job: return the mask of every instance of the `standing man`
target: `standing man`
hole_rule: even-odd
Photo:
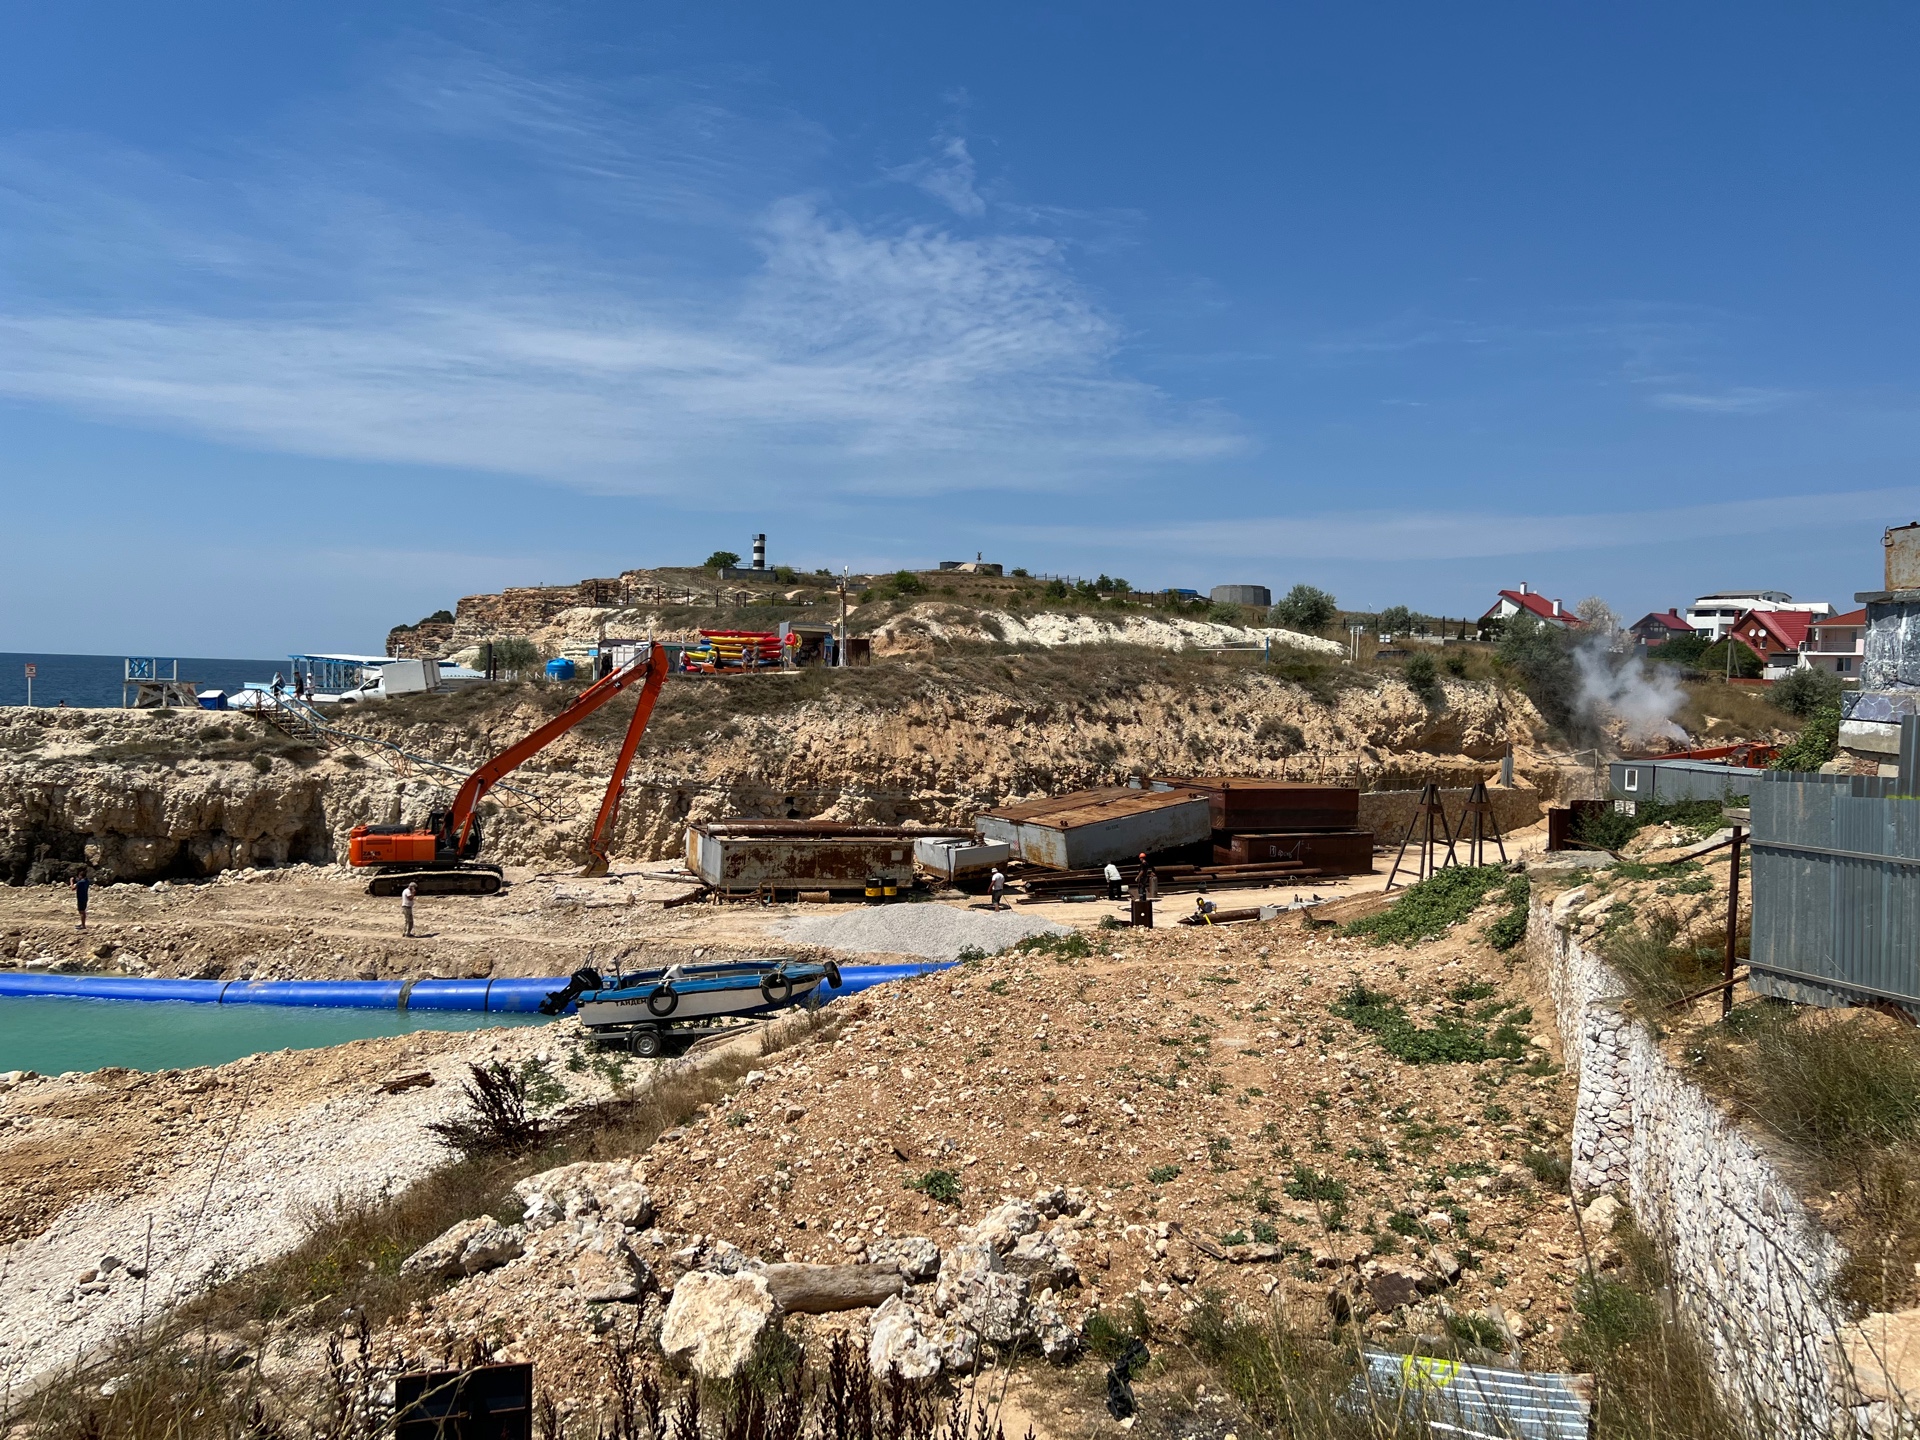
[[[1108,897],[1109,901],[1118,901],[1122,899],[1122,874],[1116,863],[1110,860],[1104,868],[1104,876],[1107,883]]]
[[[417,887],[414,881],[409,880],[400,896],[404,928],[403,935],[410,938],[413,934],[415,897],[417,893]]]
[[[1141,852],[1138,857],[1139,870],[1136,880],[1136,885],[1142,897],[1150,899],[1157,898],[1157,874],[1149,864],[1147,852]]]
[[[87,915],[90,887],[90,880],[86,872],[83,870],[71,877],[69,882],[74,891],[78,914],[78,929],[84,932],[87,928]]]
[[[996,865],[991,874],[989,884],[991,900],[990,909],[997,911],[1003,909],[1002,898],[1005,885],[1005,876]]]

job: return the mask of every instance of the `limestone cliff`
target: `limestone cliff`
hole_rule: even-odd
[[[670,682],[636,763],[613,849],[634,860],[679,854],[687,821],[736,814],[957,823],[1008,799],[1158,774],[1247,773],[1398,787],[1433,779],[1458,784],[1484,775],[1512,743],[1523,772],[1550,795],[1559,789],[1555,757],[1531,749],[1540,719],[1524,697],[1496,685],[1446,680],[1441,703],[1428,706],[1399,681],[1324,668],[1294,681],[1267,670],[1105,647],[1078,654],[907,657],[862,670]],[[8,710],[0,721],[0,872],[13,883],[64,876],[65,865],[84,860],[112,879],[211,874],[228,867],[339,859],[352,824],[417,822],[451,795],[446,779],[373,746],[298,747],[243,716]],[[503,795],[487,814],[487,855],[506,864],[575,859],[629,711],[617,702],[514,775],[525,795]],[[466,769],[539,724],[572,694],[567,688],[524,683],[347,709],[341,725]]]

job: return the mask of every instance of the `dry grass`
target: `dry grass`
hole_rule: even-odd
[[[1692,681],[1685,683],[1686,700],[1677,718],[1679,723],[1702,744],[1727,743],[1742,739],[1784,738],[1797,731],[1802,722],[1771,704],[1766,691],[1753,687],[1730,685],[1720,680]]]
[[[1834,1198],[1826,1219],[1848,1251],[1835,1298],[1855,1310],[1900,1308],[1920,1297],[1914,1266],[1920,1263],[1920,1035],[1907,1023],[1871,1013],[1843,1014],[1764,1001],[1742,1006],[1698,1038],[1692,1051],[1711,1080],[1807,1164],[1816,1187]]]

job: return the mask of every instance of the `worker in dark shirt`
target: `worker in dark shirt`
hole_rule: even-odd
[[[87,928],[86,922],[90,888],[90,880],[84,871],[70,878],[70,884],[74,890],[79,919],[77,928],[83,931]]]

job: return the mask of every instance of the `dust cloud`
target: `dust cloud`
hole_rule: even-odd
[[[1679,681],[1666,666],[1650,667],[1637,653],[1613,650],[1603,638],[1595,636],[1578,644],[1572,652],[1576,683],[1574,713],[1591,731],[1600,732],[1617,725],[1622,741],[1643,743],[1659,739],[1686,740],[1685,730],[1674,720],[1686,698]]]

